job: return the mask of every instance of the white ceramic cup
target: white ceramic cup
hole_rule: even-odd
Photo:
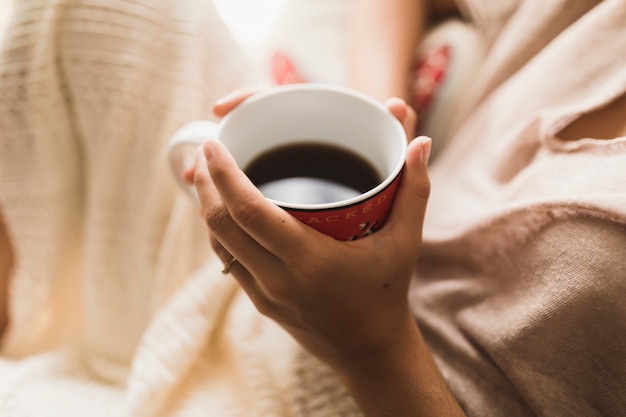
[[[395,196],[406,157],[407,139],[402,125],[383,104],[360,92],[342,86],[310,83],[274,87],[252,95],[235,108],[218,123],[207,121],[194,121],[182,127],[170,140],[167,151],[173,173],[182,186],[193,195],[194,190],[182,181],[181,173],[194,162],[196,147],[211,139],[218,140],[225,144],[241,169],[245,169],[256,157],[272,149],[305,141],[338,146],[359,155],[370,163],[380,173],[381,181],[369,190],[347,198],[329,202],[312,203],[306,199],[307,189],[294,190],[294,194],[288,200],[267,198],[311,227],[340,240],[351,240],[363,237],[380,229],[384,224]],[[326,164],[323,159],[318,164]]]

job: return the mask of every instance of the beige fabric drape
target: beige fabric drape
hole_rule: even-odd
[[[527,1],[500,18],[491,48],[457,123],[456,135],[432,168],[432,194],[426,219],[423,250],[411,294],[412,305],[435,356],[457,397],[470,416],[625,416],[626,412],[626,276],[626,137],[607,139],[588,137],[569,142],[559,138],[559,132],[572,121],[607,105],[626,93],[626,2],[620,0],[598,1]],[[492,1],[466,0],[467,8],[485,14],[497,8]]]

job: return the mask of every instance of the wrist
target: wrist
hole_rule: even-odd
[[[375,349],[366,349],[342,360],[340,369],[335,369],[348,385],[354,380],[363,381],[369,379],[381,381],[387,378],[394,378],[407,370],[407,365],[413,366],[422,360],[429,353],[417,324],[410,318],[403,326],[388,338],[388,343]]]
[[[383,350],[348,359],[342,365],[341,369],[336,369],[343,381],[365,416],[419,416],[424,415],[453,417],[465,415],[456,401],[435,363],[430,351],[423,338],[420,330],[411,316],[405,328],[405,333]]]

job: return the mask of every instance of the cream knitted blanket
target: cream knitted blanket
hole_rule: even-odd
[[[224,93],[250,82],[250,67],[207,0],[20,0],[0,58],[0,205],[17,258],[9,289],[11,325],[3,340],[0,364],[0,416],[359,416],[353,402],[329,370],[301,350],[280,328],[259,315],[210,252],[205,228],[194,207],[176,187],[167,168],[162,146],[176,129],[192,119],[209,118],[212,102]],[[458,135],[433,171],[433,195],[426,221],[424,251],[411,297],[426,338],[450,385],[470,416],[507,416],[618,415],[626,410],[623,400],[626,315],[623,305],[625,229],[624,138],[562,142],[557,136],[561,127],[625,94],[626,71],[613,57],[626,54],[624,0],[566,2],[530,0],[518,9],[518,1],[467,0],[463,3],[490,43],[490,52],[466,105],[468,117],[458,121]],[[580,51],[594,52],[590,61]]]
[[[0,201],[17,259],[10,290],[11,325],[3,341],[0,363],[0,415],[92,416],[105,415],[153,416],[158,415],[230,415],[290,415],[287,388],[290,382],[284,369],[294,351],[291,340],[271,323],[261,318],[240,294],[233,280],[220,274],[221,266],[210,253],[206,229],[194,208],[174,184],[163,153],[164,144],[175,130],[190,120],[211,117],[210,108],[218,97],[250,82],[248,61],[231,38],[209,0],[136,0],[33,0],[16,2],[15,20],[8,30],[0,64]]]

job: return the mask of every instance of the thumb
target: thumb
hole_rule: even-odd
[[[402,236],[408,233],[413,237],[417,236],[421,238],[422,228],[428,200],[430,193],[430,180],[428,174],[428,161],[430,154],[432,142],[430,137],[421,136],[410,142],[408,146],[406,164],[401,182],[387,226],[382,231],[386,229],[397,236]]]

